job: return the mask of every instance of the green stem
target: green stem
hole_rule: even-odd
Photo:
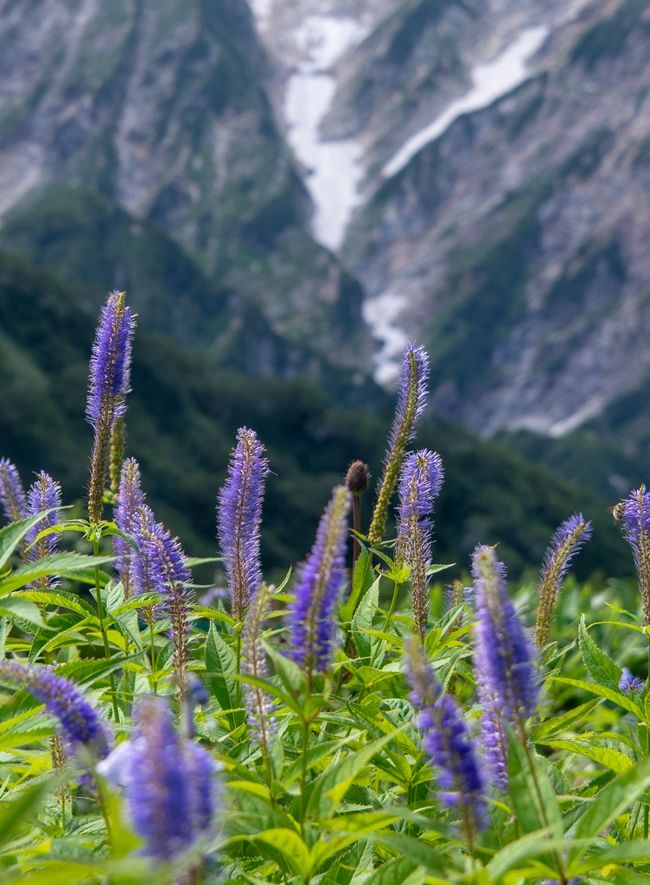
[[[301,772],[301,831],[304,839],[305,834],[305,830],[307,807],[307,778],[308,772],[307,755],[310,731],[310,723],[306,718],[303,722],[302,761]]]
[[[101,585],[99,567],[96,565],[94,570],[96,602],[97,612],[106,660],[110,661],[111,656],[105,622],[105,613],[101,593]],[[116,722],[120,722],[119,709],[117,703],[116,689],[114,675],[112,672],[109,676],[109,681],[113,713]],[[93,538],[93,556],[99,557],[99,541],[95,535]]]
[[[149,630],[150,653],[151,663],[151,671],[152,691],[155,696],[157,693],[157,686],[158,684],[156,676],[156,666],[155,637],[153,623],[153,616],[152,612],[148,622]]]

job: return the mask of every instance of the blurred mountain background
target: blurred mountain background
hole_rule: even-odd
[[[595,521],[597,534],[580,567],[624,573],[630,566],[605,508],[645,478],[650,448],[650,210],[650,3],[642,0],[113,0],[0,0],[0,452],[16,461],[26,478],[43,466],[63,481],[69,498],[83,494],[91,429],[83,421],[85,379],[95,314],[108,289],[125,289],[140,316],[129,417],[129,450],[142,460],[145,482],[157,509],[194,555],[212,552],[214,502],[237,426],[251,424],[269,446],[271,461],[264,554],[271,569],[303,556],[327,494],[352,458],[361,457],[379,474],[399,355],[409,338],[427,346],[432,358],[432,404],[418,440],[441,451],[448,474],[437,517],[438,558],[462,560],[476,543],[501,541],[503,554],[515,572],[539,561],[554,525],[578,507]]]

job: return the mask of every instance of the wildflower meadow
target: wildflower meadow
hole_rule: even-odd
[[[324,507],[311,549],[300,565],[274,584],[264,577],[260,555],[265,486],[274,479],[263,440],[248,426],[237,431],[224,486],[216,489],[215,557],[209,561],[192,559],[147,504],[147,478],[127,449],[131,350],[137,322],[122,293],[112,293],[101,312],[92,353],[86,415],[94,431],[85,513],[68,508],[58,480],[41,471],[28,488],[9,459],[0,460],[0,499],[6,519],[0,540],[0,883],[295,883],[330,885],[609,883],[650,883],[650,694],[647,680],[650,613],[650,494],[641,486],[614,508],[638,579],[634,593],[617,597],[567,579],[572,560],[598,539],[582,515],[569,513],[550,540],[537,582],[509,588],[498,547],[479,545],[467,563],[436,564],[434,512],[445,471],[442,454],[416,447],[417,425],[427,405],[428,357],[415,343],[407,346],[382,474],[375,481],[362,460],[341,465],[341,478]],[[195,578],[207,571],[226,583],[223,590]]]

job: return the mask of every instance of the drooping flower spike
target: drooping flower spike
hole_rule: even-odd
[[[389,439],[384,465],[384,470],[368,536],[371,543],[376,544],[382,541],[387,520],[389,503],[397,482],[406,447],[414,435],[416,422],[423,412],[426,405],[429,364],[428,356],[424,348],[409,343],[402,363],[398,401]]]
[[[125,301],[126,294],[115,292],[110,294],[101,312],[92,351],[86,415],[95,431],[95,435],[91,465],[91,477],[88,495],[88,510],[91,523],[97,523],[101,519],[103,491],[108,468],[112,434],[116,420],[122,417],[126,410],[126,397],[129,391],[132,342],[135,325],[135,317]]]
[[[265,456],[265,449],[253,430],[243,427],[238,430],[236,447],[232,452],[225,483],[218,495],[217,514],[217,528],[220,550],[224,560],[233,616],[238,620],[242,619],[247,605],[257,592],[262,582],[260,558],[260,530],[265,480],[269,473],[268,461]]]
[[[639,489],[633,490],[623,504],[622,518],[624,535],[632,549],[638,576],[645,623],[650,626],[650,493],[646,492],[646,488],[643,484]]]
[[[427,599],[427,571],[431,562],[431,544],[433,528],[432,514],[434,502],[440,491],[444,476],[441,458],[437,453],[424,449],[406,455],[399,481],[398,533],[397,538],[396,559],[410,566],[410,576],[412,591],[412,604],[415,623],[418,631],[423,637],[426,627],[428,610]]]
[[[110,733],[96,712],[73,683],[65,677],[59,675],[50,667],[23,663],[16,660],[2,660],[0,664],[0,677],[30,692],[36,699],[45,704],[47,711],[59,720],[62,736],[69,754],[73,755],[82,747],[90,751],[98,758],[104,758],[109,752],[111,740]]]
[[[28,560],[36,561],[42,559],[56,551],[60,537],[60,532],[52,532],[35,541],[39,534],[46,529],[54,527],[59,522],[62,503],[60,484],[45,472],[41,471],[28,491],[27,511],[29,516],[34,516],[45,511],[51,511],[26,533],[25,541],[28,546],[27,555]],[[44,589],[55,586],[55,581],[50,575],[39,579],[37,585]]]
[[[291,646],[294,660],[305,667],[310,688],[313,672],[325,672],[329,666],[336,627],[335,620],[336,606],[345,576],[345,554],[348,530],[347,522],[351,496],[343,485],[334,489],[331,499],[320,521],[315,542],[309,555],[299,572],[295,589],[295,601],[291,609]]]
[[[443,694],[425,654],[424,649],[419,637],[411,637],[406,646],[406,678],[411,691],[410,700],[419,711],[417,726],[423,736],[423,747],[437,768],[442,800],[445,804],[458,809],[465,834],[471,846],[475,833],[484,825],[486,814],[485,789],[474,745],[459,709],[450,695]]]
[[[145,496],[141,486],[141,478],[139,465],[135,457],[124,460],[121,471],[114,514],[114,519],[117,526],[121,531],[130,536],[134,536],[137,509],[145,503]],[[116,567],[123,585],[125,597],[129,598],[132,588],[132,577],[134,554],[134,550],[124,538],[116,535],[113,539],[113,547],[116,558]]]
[[[591,523],[585,520],[581,513],[576,513],[562,523],[555,533],[546,552],[538,586],[538,604],[535,628],[535,639],[537,646],[541,649],[548,643],[555,605],[571,562],[582,546],[591,536]]]
[[[8,458],[2,458],[0,462],[0,499],[6,519],[10,522],[19,521],[27,516],[27,502],[21,479],[16,467]]]
[[[168,704],[161,698],[143,698],[135,710],[136,731],[133,739],[122,744],[97,768],[109,781],[125,788],[128,809],[135,832],[144,840],[144,854],[158,861],[171,861],[212,828],[218,804],[215,775],[218,766],[208,752],[197,744],[180,736],[174,727]]]

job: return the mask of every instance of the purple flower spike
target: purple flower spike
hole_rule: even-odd
[[[397,560],[404,562],[410,567],[410,577],[412,589],[412,603],[415,622],[420,635],[424,635],[427,621],[427,570],[431,561],[431,541],[433,529],[432,511],[435,499],[440,491],[444,474],[440,456],[436,453],[423,449],[406,456],[400,477],[399,486],[400,501],[398,515]]]
[[[265,456],[265,449],[253,431],[247,428],[239,428],[237,435],[237,444],[231,455],[226,481],[218,495],[217,514],[217,528],[220,550],[224,560],[233,616],[238,620],[242,619],[246,607],[257,592],[262,580],[260,561],[260,531],[265,479],[269,474],[268,462]]]
[[[591,537],[591,524],[585,520],[581,513],[577,513],[562,523],[555,533],[546,552],[538,586],[538,605],[535,629],[535,638],[538,648],[542,649],[548,642],[550,634],[554,608],[571,561],[585,542]]]
[[[175,675],[182,695],[186,686],[186,668],[188,659],[189,603],[187,586],[192,578],[179,542],[162,524],[157,523],[150,508],[144,505],[137,508],[134,525],[134,536],[140,552],[133,560],[133,587],[135,596],[149,591],[161,594],[166,598],[160,613],[169,617],[174,648],[173,658]]]
[[[3,458],[0,462],[0,499],[6,518],[10,522],[16,522],[28,516],[26,497],[20,476],[16,467],[10,460]]]
[[[477,615],[477,621],[474,632],[477,671],[481,672],[486,691],[493,699],[499,713],[514,725],[523,727],[523,721],[535,712],[539,695],[539,684],[533,660],[533,649],[508,595],[506,587],[504,566],[497,559],[493,548],[479,545],[474,552],[472,568]]]
[[[406,446],[414,435],[416,422],[425,409],[428,389],[429,363],[428,356],[424,348],[411,344],[407,346],[402,365],[398,401],[389,439],[383,475],[368,536],[371,543],[376,544],[382,541],[388,514],[388,506],[396,485]]]
[[[629,496],[623,503],[623,528],[625,537],[632,549],[639,580],[645,623],[650,625],[650,495],[643,484],[639,489],[631,492]]]
[[[140,469],[137,460],[133,458],[126,459],[122,466],[114,516],[117,527],[126,534],[133,536],[135,529],[136,509],[145,503],[145,496],[141,487]],[[131,592],[132,576],[133,550],[127,541],[117,535],[113,537],[113,547],[117,562],[117,569],[123,584],[125,597],[129,598]]]
[[[471,842],[474,833],[484,825],[486,813],[484,786],[475,749],[459,709],[450,695],[443,695],[418,638],[412,636],[406,648],[406,677],[411,691],[410,700],[420,711],[416,725],[423,735],[423,747],[438,770],[438,780],[442,789],[441,798],[444,803],[459,810],[466,835]]]
[[[294,660],[306,668],[310,685],[314,671],[325,672],[329,666],[335,629],[334,616],[339,595],[345,576],[345,554],[348,530],[347,521],[350,504],[350,494],[343,485],[334,489],[331,499],[321,519],[312,550],[299,572],[295,589],[295,601],[291,609],[291,643]]]
[[[218,766],[206,750],[189,740],[180,737],[174,727],[168,704],[161,697],[140,700],[135,712],[136,730],[133,739],[121,744],[98,767],[98,771],[113,783],[125,788],[127,803],[134,830],[145,841],[144,854],[157,861],[169,861],[175,858],[211,829],[218,806],[215,776]]]
[[[24,539],[29,548],[27,552],[27,558],[33,561],[40,560],[51,554],[56,550],[60,537],[60,532],[53,532],[41,538],[34,544],[39,533],[56,525],[60,520],[61,496],[61,486],[50,475],[44,472],[40,472],[28,492],[28,516],[34,516],[46,510],[52,511],[28,531]],[[57,582],[50,576],[45,576],[37,581],[37,586],[42,589],[53,588]]]
[[[268,667],[265,650],[261,642],[261,633],[264,621],[268,613],[270,594],[270,588],[266,585],[262,585],[250,604],[246,616],[242,638],[242,672],[247,675],[268,680]],[[276,730],[276,724],[274,718],[274,701],[260,686],[245,684],[244,689],[248,723],[254,737],[261,745],[264,752],[268,752],[269,743]]]
[[[15,660],[0,661],[0,677],[28,690],[36,699],[45,704],[48,712],[59,720],[62,734],[69,753],[73,754],[82,747],[89,749],[97,758],[104,758],[109,752],[110,735],[107,728],[76,686],[67,679],[56,674],[51,667],[25,664]]]
[[[628,694],[640,692],[644,689],[644,683],[642,679],[633,675],[627,667],[623,667],[618,687],[622,691]]]

